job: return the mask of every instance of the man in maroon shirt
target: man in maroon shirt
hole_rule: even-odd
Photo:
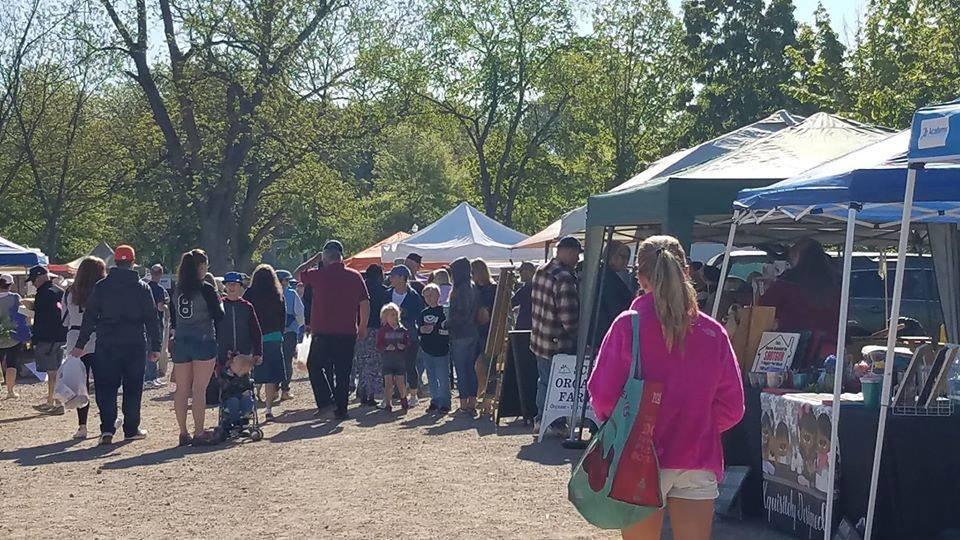
[[[331,240],[326,243],[322,252],[297,269],[301,282],[312,288],[312,300],[310,324],[312,339],[307,362],[308,371],[319,415],[333,403],[336,407],[335,414],[337,419],[346,419],[350,376],[356,339],[365,337],[370,308],[368,291],[360,273],[343,265],[343,246],[339,241]],[[323,268],[304,270],[314,264],[318,258],[322,258]]]

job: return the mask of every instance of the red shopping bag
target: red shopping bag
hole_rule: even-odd
[[[662,383],[645,381],[638,413],[627,439],[619,465],[611,487],[610,497],[630,504],[661,507],[661,499],[658,462],[653,442],[654,431],[663,388]]]

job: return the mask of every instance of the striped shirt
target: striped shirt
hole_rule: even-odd
[[[558,259],[554,259],[536,271],[533,279],[531,296],[532,304],[532,329],[530,350],[537,356],[543,358],[551,358],[557,354],[565,353],[573,354],[576,350],[579,315],[579,301],[577,279],[570,268],[565,267]]]

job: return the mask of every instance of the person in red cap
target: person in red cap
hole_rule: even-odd
[[[121,245],[116,248],[114,255],[116,267],[111,268],[107,277],[96,284],[88,300],[80,330],[72,355],[82,358],[83,350],[94,331],[96,335],[95,358],[93,368],[97,403],[100,412],[101,426],[100,445],[113,444],[117,407],[118,388],[123,385],[123,427],[125,440],[145,439],[147,432],[139,427],[145,365],[143,359],[147,354],[149,342],[149,361],[158,361],[161,342],[161,331],[151,291],[134,270],[135,252],[131,246]]]

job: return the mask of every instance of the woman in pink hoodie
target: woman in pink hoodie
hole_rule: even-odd
[[[739,423],[744,411],[743,387],[739,368],[726,332],[718,322],[698,311],[695,291],[690,283],[685,253],[678,240],[667,235],[647,238],[639,247],[637,255],[638,282],[645,294],[634,300],[630,309],[640,315],[640,354],[643,380],[663,383],[663,391],[654,434],[654,442],[661,471],[661,489],[670,514],[674,538],[678,540],[706,540],[710,538],[714,504],[723,471],[723,457],[720,434]],[[591,402],[600,421],[607,419],[614,410],[631,370],[633,332],[629,310],[615,320],[602,344],[588,386]],[[625,539],[660,539],[663,511],[621,532]]]

